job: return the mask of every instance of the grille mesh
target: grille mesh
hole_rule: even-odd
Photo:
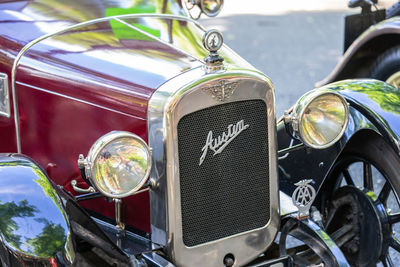
[[[183,241],[186,246],[193,246],[219,239],[243,232],[262,227],[269,221],[269,179],[268,156],[267,113],[265,102],[258,100],[249,100],[224,104],[204,109],[190,114],[183,117],[178,124],[178,140],[182,219]],[[214,152],[209,149],[203,163],[199,166],[200,159],[209,131],[213,131],[213,138],[220,136],[223,132],[227,132],[228,125],[235,124],[241,120],[250,125],[231,141],[220,154],[213,155]]]

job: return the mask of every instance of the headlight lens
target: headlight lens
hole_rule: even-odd
[[[120,198],[128,196],[132,194],[141,188],[147,179],[149,175],[151,167],[151,155],[150,150],[145,142],[141,138],[134,134],[127,132],[115,131],[107,134],[98,139],[93,145],[88,154],[88,166],[86,169],[86,174],[94,186],[103,194],[109,197],[116,198]]]
[[[342,96],[331,90],[320,90],[316,91],[311,91],[302,97],[297,104],[295,108],[295,126],[293,127],[299,136],[306,145],[313,148],[320,149],[326,148],[332,145],[341,138],[347,126],[348,122],[349,114],[347,102]]]

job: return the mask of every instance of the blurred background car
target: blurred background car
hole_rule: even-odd
[[[217,28],[223,32],[226,43],[248,61],[263,72],[268,74],[274,83],[276,103],[276,116],[280,117],[293,101],[309,90],[315,87],[315,83],[327,77],[334,69],[343,55],[345,46],[345,16],[361,13],[361,8],[349,9],[347,0],[306,0],[302,1],[290,0],[283,2],[256,0],[247,0],[245,5],[240,1],[226,1],[225,5],[220,14],[215,18],[201,17],[201,23],[208,28]],[[378,9],[387,9],[399,1],[393,0],[379,0],[377,5]],[[391,254],[393,262],[398,263],[400,259],[395,253]],[[361,170],[355,170],[356,173],[361,173]],[[396,228],[396,233],[400,230]]]
[[[351,14],[360,13],[362,8],[349,9],[347,0],[307,0],[301,1],[295,0],[279,1],[250,0],[244,1],[227,1],[219,16],[212,18],[201,17],[201,23],[207,28],[215,27],[224,33],[225,42],[239,54],[261,71],[268,74],[274,82],[277,109],[277,117],[283,114],[286,108],[296,99],[306,92],[315,87],[315,83],[322,80],[333,70],[343,53],[344,39],[344,16]],[[377,8],[387,8],[398,1],[392,0],[380,0]]]

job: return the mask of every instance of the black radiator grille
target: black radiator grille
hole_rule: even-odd
[[[264,100],[249,100],[224,104],[204,109],[185,116],[178,122],[178,140],[182,219],[183,241],[185,245],[190,247],[265,226],[270,217],[269,198],[268,136],[267,131],[267,110]],[[221,153],[214,155],[213,151],[209,149],[203,162],[199,166],[202,149],[205,145],[210,130],[214,139],[228,131],[228,125],[237,123],[242,120],[247,127],[227,145]]]

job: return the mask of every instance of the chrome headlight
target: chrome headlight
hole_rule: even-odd
[[[194,19],[199,19],[202,13],[210,17],[214,17],[218,15],[220,12],[223,6],[224,0],[185,0],[183,1],[185,4],[186,10],[190,16]]]
[[[106,196],[113,198],[121,198],[131,195],[142,187],[149,176],[151,165],[151,153],[149,148],[145,142],[138,136],[129,132],[117,131],[113,131],[99,138],[92,146],[88,154],[86,162],[86,175],[96,189]]]
[[[292,127],[298,137],[308,146],[317,149],[327,148],[337,142],[343,135],[348,123],[349,117],[349,112],[348,105],[343,96],[331,90],[314,90],[303,95],[295,105],[291,118]]]
[[[210,17],[214,17],[218,15],[222,8],[224,1],[222,0],[200,0],[200,7],[203,13]]]

